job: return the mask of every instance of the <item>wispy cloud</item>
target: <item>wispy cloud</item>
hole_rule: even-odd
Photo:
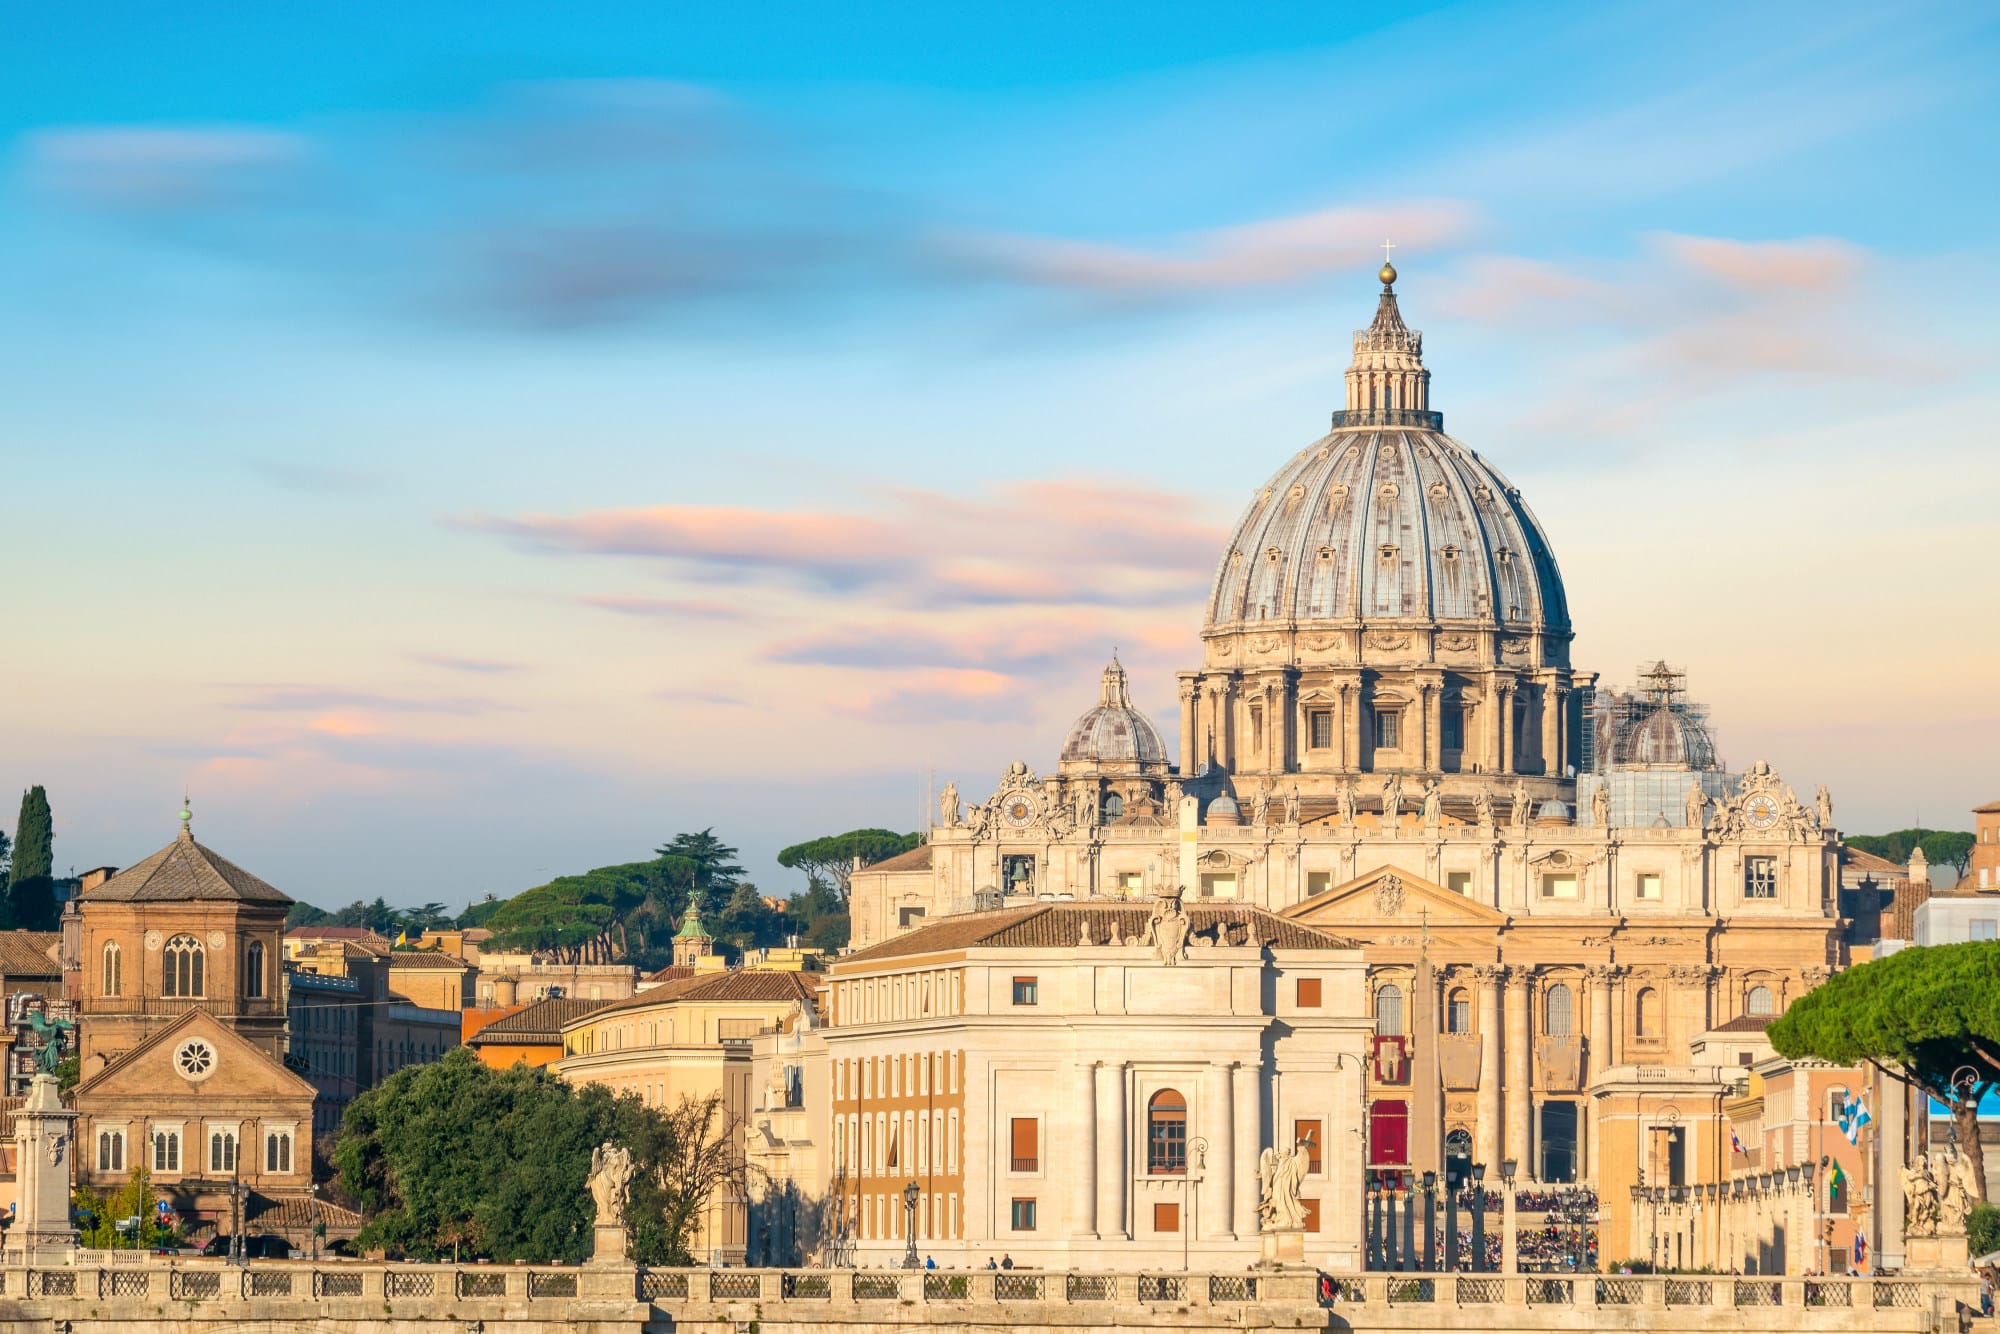
[[[721,691],[692,687],[682,688],[666,688],[653,692],[652,697],[663,702],[695,704],[734,708],[747,707],[747,701]]]
[[[466,530],[504,538],[527,550],[569,555],[630,557],[665,562],[679,574],[709,583],[736,584],[748,578],[775,578],[815,592],[839,597],[878,596],[889,590],[925,607],[1102,605],[1107,601],[1152,605],[1196,597],[1204,586],[1225,531],[1205,519],[1195,499],[1125,483],[1084,479],[1050,479],[1007,485],[973,498],[911,488],[879,492],[871,506],[843,511],[780,510],[676,504],[560,515],[468,515],[449,522]],[[592,604],[632,614],[687,614],[679,599],[585,599]]]
[[[27,140],[27,162],[31,179],[54,194],[92,207],[139,212],[177,212],[243,205],[265,193],[307,157],[307,139],[257,126],[148,127],[112,125],[56,128],[37,132]]]
[[[411,661],[449,671],[481,676],[514,674],[526,670],[526,664],[503,660],[474,658],[431,653],[412,653],[407,655]]]
[[[626,616],[647,618],[725,621],[742,620],[748,613],[738,605],[710,599],[668,598],[646,596],[588,595],[577,599],[582,604]]]
[[[1035,286],[1126,299],[1195,295],[1290,284],[1336,270],[1364,271],[1385,237],[1434,251],[1456,248],[1471,237],[1479,224],[1477,210],[1460,200],[1414,201],[1370,207],[1337,207],[1205,231],[1149,247],[1024,235],[982,234],[950,235],[938,239],[940,254],[969,273]]]
[[[281,685],[235,688],[242,692],[227,701],[228,707],[243,710],[277,712],[320,712],[352,710],[364,713],[425,714],[468,716],[517,711],[517,706],[477,697],[404,695],[313,685]]]

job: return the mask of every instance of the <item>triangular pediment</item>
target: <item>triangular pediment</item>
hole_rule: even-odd
[[[75,1088],[80,1107],[95,1101],[148,1096],[197,1109],[206,1103],[262,1099],[311,1099],[317,1095],[313,1085],[207,1012],[191,1008],[178,1020],[121,1055]],[[206,1042],[211,1050],[209,1070],[202,1078],[190,1079],[177,1066],[177,1056],[183,1046],[196,1038]]]
[[[1383,866],[1285,908],[1280,915],[1335,934],[1349,934],[1370,928],[1404,926],[1414,929],[1425,926],[1433,932],[1455,928],[1499,929],[1509,924],[1509,916],[1401,868]]]

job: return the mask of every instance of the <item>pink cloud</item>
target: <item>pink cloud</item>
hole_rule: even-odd
[[[1752,242],[1662,233],[1654,242],[1678,267],[1740,289],[1793,289],[1812,292],[1840,292],[1850,288],[1864,266],[1867,254],[1860,247],[1832,238],[1807,238],[1791,241]]]
[[[970,269],[1030,285],[1119,296],[1158,296],[1212,292],[1285,284],[1329,271],[1367,265],[1385,236],[1409,246],[1435,251],[1460,244],[1475,231],[1478,219],[1473,207],[1460,201],[1438,200],[1369,207],[1340,207],[1200,232],[1151,248],[1022,235],[967,235],[944,238],[939,247],[949,258]]]
[[[639,617],[682,618],[716,620],[739,620],[745,615],[743,609],[733,604],[710,600],[661,598],[657,597],[596,595],[578,599],[583,604],[620,614]]]

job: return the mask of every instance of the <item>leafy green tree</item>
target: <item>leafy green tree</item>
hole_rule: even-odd
[[[295,927],[324,925],[333,923],[333,915],[306,902],[296,900],[287,911],[285,925],[287,930]]]
[[[722,913],[711,928],[712,935],[741,949],[777,946],[783,944],[790,931],[790,923],[785,914],[771,906],[753,884],[744,882],[737,885]]]
[[[2000,941],[1910,948],[1841,972],[1797,1000],[1766,1032],[1776,1051],[1789,1059],[1814,1058],[1845,1066],[1868,1064],[1934,1098],[1951,1112],[1961,1150],[1967,1153],[1983,1200],[1985,1173],[1977,1119],[1980,1096],[2000,1083]]]
[[[489,893],[479,903],[469,903],[456,920],[456,925],[462,929],[482,928],[486,926],[490,918],[502,905],[503,901],[493,894]]]
[[[51,812],[44,786],[36,785],[23,794],[9,875],[8,912],[12,925],[18,929],[51,930],[56,926],[53,871],[53,828]]]
[[[572,1087],[544,1069],[493,1070],[461,1047],[434,1063],[406,1068],[351,1103],[333,1154],[342,1188],[368,1216],[356,1244],[381,1246],[422,1259],[446,1258],[455,1248],[500,1261],[577,1262],[589,1255],[593,1207],[586,1184],[592,1149],[609,1139],[633,1153],[635,1171],[629,1206],[635,1259],[650,1264],[689,1263],[690,1218],[699,1219],[704,1179],[684,1168],[691,1152],[699,1160],[702,1146],[684,1144],[675,1118],[598,1086]],[[720,1179],[710,1172],[705,1189],[714,1190]]]
[[[1980,1202],[1967,1212],[1966,1223],[1968,1250],[1974,1258],[1990,1254],[2000,1249],[2000,1208],[1986,1202]]]
[[[736,885],[743,869],[737,862],[738,850],[716,838],[711,827],[695,833],[681,833],[656,851],[668,870],[699,903],[703,916],[719,915]]]
[[[1915,849],[1921,846],[1927,860],[1934,865],[1950,865],[1961,878],[1966,872],[1976,840],[1972,832],[1935,830],[1922,827],[1913,827],[1882,835],[1843,835],[1844,841],[1850,846],[1900,864],[1907,863]]]
[[[777,855],[777,861],[783,867],[805,871],[809,884],[831,885],[844,911],[849,897],[849,878],[857,857],[864,866],[887,859],[918,846],[921,836],[915,833],[897,834],[887,829],[869,828],[812,839],[783,849]]]
[[[11,846],[9,837],[4,830],[0,830],[0,878],[6,878],[9,874]]]

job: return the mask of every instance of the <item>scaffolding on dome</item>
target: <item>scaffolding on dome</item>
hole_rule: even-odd
[[[1584,700],[1586,721],[1578,799],[1578,812],[1590,810],[1593,791],[1604,787],[1610,796],[1610,824],[1621,827],[1673,827],[1686,825],[1686,793],[1692,783],[1714,798],[1727,795],[1729,777],[1713,742],[1707,706],[1688,700],[1685,669],[1657,660],[1636,668],[1634,688],[1598,687]]]

